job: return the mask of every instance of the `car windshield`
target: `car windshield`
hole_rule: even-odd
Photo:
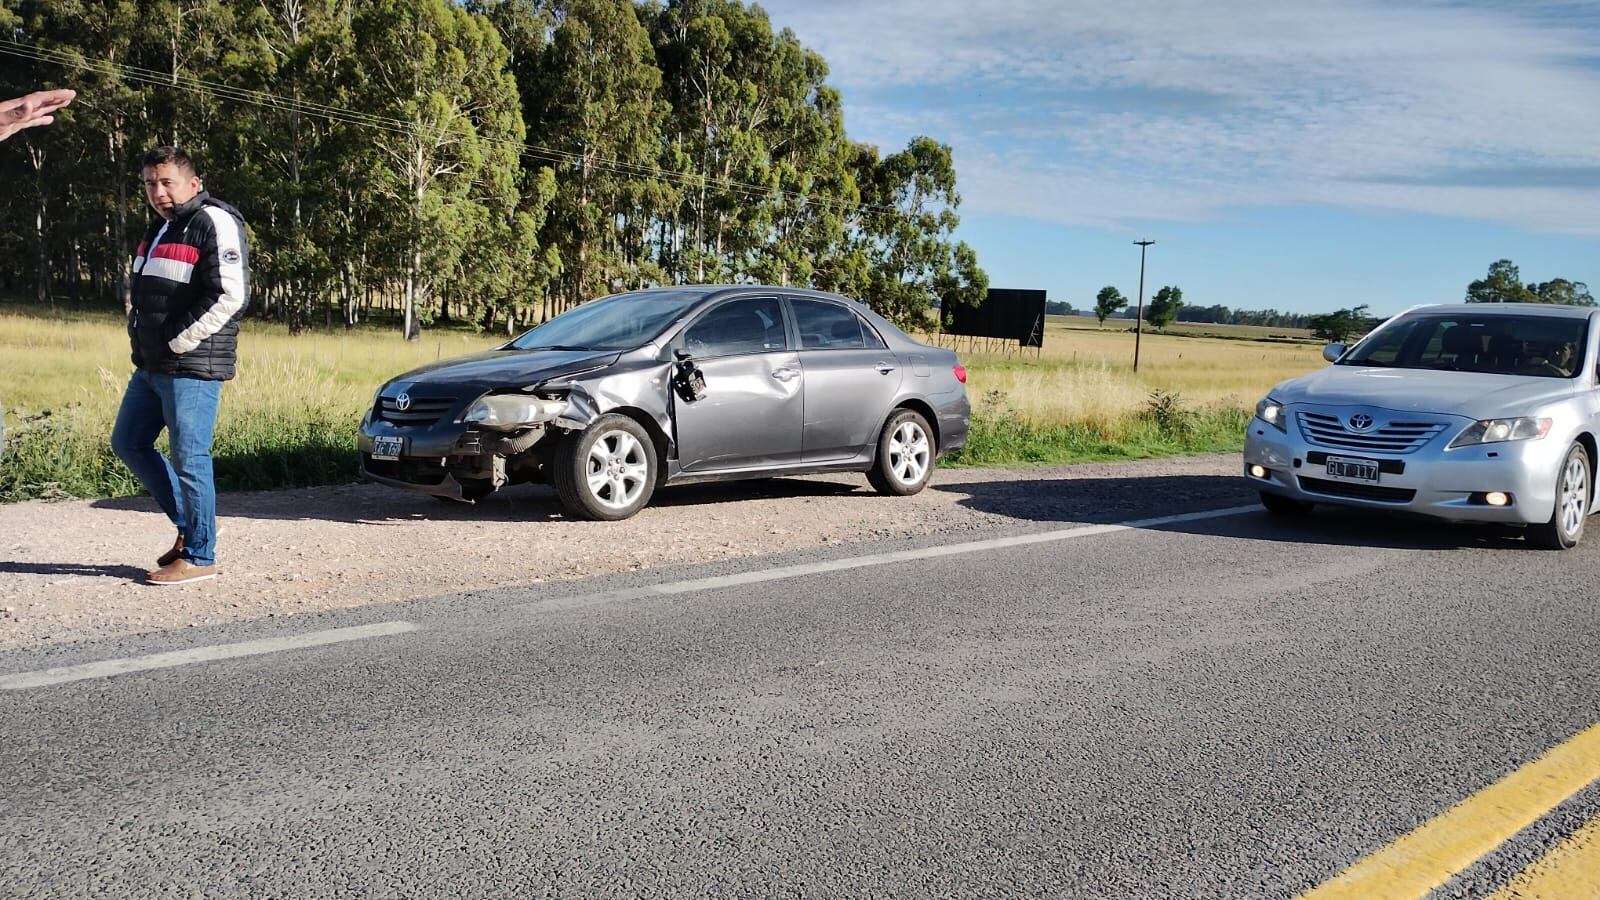
[[[704,295],[696,293],[675,291],[643,291],[616,295],[583,304],[556,317],[525,333],[506,345],[503,349],[534,350],[630,350],[646,344]]]
[[[1360,342],[1353,351],[1338,361],[1339,365],[1449,370],[1525,376],[1571,378],[1582,370],[1586,342],[1587,318],[1543,315],[1477,314],[1450,315],[1430,314],[1405,316],[1390,322]]]

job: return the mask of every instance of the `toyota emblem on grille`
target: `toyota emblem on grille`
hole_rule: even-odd
[[[402,392],[396,397],[396,409],[402,412],[407,411],[411,405],[411,399],[408,393]]]
[[[1354,431],[1365,431],[1371,428],[1374,423],[1373,419],[1370,415],[1364,414],[1355,414],[1349,418],[1348,423],[1350,428]]]

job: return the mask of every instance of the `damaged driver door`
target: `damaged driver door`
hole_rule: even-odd
[[[680,470],[687,473],[704,473],[782,465],[799,461],[804,421],[804,379],[798,353],[791,348],[780,301],[776,297],[736,298],[713,307],[686,328],[670,347],[680,361],[687,357],[688,365],[677,365],[673,402]],[[705,384],[701,393],[681,382],[697,371]]]

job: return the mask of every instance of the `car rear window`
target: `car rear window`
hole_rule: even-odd
[[[802,350],[881,348],[885,346],[881,338],[854,313],[838,304],[800,298],[790,298],[800,335]]]
[[[1406,315],[1387,324],[1365,339],[1338,364],[1345,365],[1468,371],[1513,375],[1571,378],[1583,370],[1588,318],[1541,315],[1469,315]]]

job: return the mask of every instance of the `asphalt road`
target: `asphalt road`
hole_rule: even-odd
[[[635,575],[560,588],[472,594],[316,617],[0,655],[0,675],[371,623],[403,620],[416,630],[320,646],[0,692],[0,896],[864,896],[1283,897],[1309,890],[1600,720],[1600,531],[1574,553],[1539,552],[1498,531],[1331,513],[1288,522],[1257,511],[1119,530],[1082,530],[1044,540],[770,578],[759,573],[818,562],[816,554]],[[1600,811],[1600,785],[1590,784],[1443,885],[1437,896],[1485,896]],[[1005,502],[1016,526],[969,539],[1013,537],[1164,515],[1174,504],[1133,482],[1115,507],[1084,510],[1040,487],[1006,500],[975,491],[972,503]],[[1232,508],[1250,499],[1235,478],[1187,489],[1177,511]],[[928,542],[830,547],[833,561],[914,550]],[[683,580],[742,574],[752,577],[689,585]]]

